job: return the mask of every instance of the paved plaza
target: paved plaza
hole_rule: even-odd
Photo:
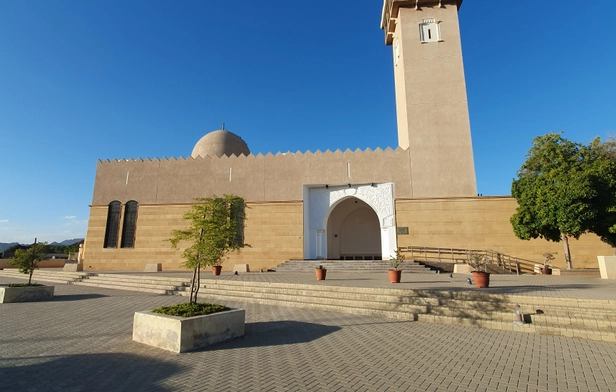
[[[616,344],[570,338],[404,321],[293,308],[230,302],[224,304],[246,309],[246,336],[198,351],[176,354],[133,342],[131,338],[133,312],[185,301],[187,298],[71,285],[56,284],[56,297],[50,302],[0,304],[0,391],[383,391],[616,391]],[[531,294],[584,296],[590,298],[616,297],[613,284],[590,278],[555,277],[548,289],[541,289],[541,280],[521,277],[498,277],[502,291],[526,292]],[[447,282],[442,276],[427,274],[414,284],[463,290],[464,281]],[[286,281],[302,280],[302,274],[265,273],[223,278]],[[325,284],[348,284],[352,281],[366,283],[361,274],[331,274]],[[0,284],[24,281],[0,277]]]

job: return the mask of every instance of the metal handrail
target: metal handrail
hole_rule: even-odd
[[[415,261],[434,262],[444,262],[457,264],[460,263],[467,263],[470,259],[470,255],[474,253],[486,256],[485,258],[488,265],[495,265],[516,274],[535,272],[535,265],[542,263],[505,254],[491,250],[465,249],[459,248],[425,247],[421,246],[407,246],[398,248],[402,253],[410,253],[410,259]]]

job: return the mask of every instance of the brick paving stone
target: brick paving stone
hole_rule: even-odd
[[[131,341],[133,312],[186,301],[186,298],[81,286],[57,284],[55,300],[35,303],[0,304],[0,391],[266,391],[403,391],[483,391],[616,391],[616,344],[612,343],[507,331],[478,329],[458,326],[399,321],[374,317],[322,312],[314,310],[220,301],[227,305],[246,309],[246,336],[191,353],[175,354]],[[609,297],[605,287],[599,283],[589,289],[557,287],[545,293],[585,293],[585,298]],[[297,274],[276,279],[299,279]],[[0,285],[15,280],[0,278]]]

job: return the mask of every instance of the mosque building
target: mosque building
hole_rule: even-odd
[[[125,159],[98,162],[84,253],[84,270],[143,270],[146,264],[161,263],[163,270],[180,270],[181,250],[173,250],[167,240],[172,230],[186,227],[182,217],[196,197],[230,194],[242,196],[247,204],[244,238],[249,247],[223,261],[223,270],[232,270],[235,264],[249,264],[251,270],[271,268],[292,259],[387,260],[401,246],[417,246],[491,250],[540,262],[544,252],[562,253],[561,245],[540,240],[522,241],[515,237],[509,220],[518,205],[510,196],[478,197],[477,193],[458,15],[462,0],[384,0],[381,24],[387,45],[392,46],[398,131],[397,148],[275,154],[254,155],[241,137],[225,129],[208,133],[197,142],[189,158]],[[596,255],[613,253],[611,248],[591,234],[570,243],[575,268],[596,268]]]

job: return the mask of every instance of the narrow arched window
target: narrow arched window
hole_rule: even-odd
[[[245,216],[245,204],[243,200],[238,198],[238,199],[232,201],[230,207],[230,219],[235,222],[236,227],[236,231],[235,240],[237,245],[244,246],[244,238]]]
[[[122,233],[121,248],[134,248],[136,229],[138,207],[138,203],[133,200],[126,203],[125,210]]]
[[[118,242],[118,238],[120,222],[121,210],[121,203],[118,201],[112,201],[108,207],[108,211],[106,227],[104,243],[104,248],[117,248]]]

